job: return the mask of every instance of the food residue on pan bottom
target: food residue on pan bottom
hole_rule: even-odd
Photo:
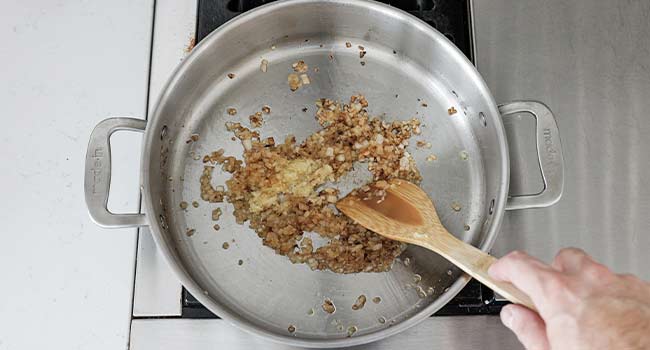
[[[352,309],[354,310],[358,310],[362,309],[365,305],[367,299],[365,295],[361,294],[357,299],[356,302],[352,305]]]
[[[329,314],[333,314],[336,310],[336,308],[333,302],[329,299],[325,299],[322,305],[322,309],[327,313]]]
[[[287,135],[283,143],[277,144],[272,137],[263,138],[258,131],[252,131],[239,123],[227,123],[226,127],[241,141],[244,149],[243,161],[231,156],[224,156],[223,149],[204,156],[204,171],[200,179],[202,199],[212,202],[222,202],[224,198],[234,206],[234,216],[239,224],[247,223],[262,239],[263,244],[286,256],[294,263],[305,263],[313,269],[327,269],[338,273],[379,272],[389,270],[393,261],[403,250],[405,245],[382,237],[364,228],[336,211],[334,205],[338,200],[339,192],[335,185],[338,180],[360,163],[364,162],[376,181],[399,178],[418,183],[421,179],[414,160],[406,150],[410,137],[421,133],[418,119],[388,122],[369,116],[365,97],[354,94],[346,105],[326,99],[317,100],[316,119],[322,128],[298,144],[293,135]],[[216,164],[233,175],[226,181],[227,189],[211,186],[211,176]],[[328,244],[315,248],[311,238],[302,236],[304,232],[313,232],[328,240]],[[367,185],[360,190],[368,191]]]

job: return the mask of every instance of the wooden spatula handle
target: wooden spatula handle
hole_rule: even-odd
[[[507,282],[498,281],[489,276],[487,270],[497,259],[481,250],[458,239],[449,233],[442,233],[438,232],[431,235],[426,239],[421,241],[422,245],[438,253],[457,266],[468,274],[510,301],[514,303],[523,305],[535,311],[537,311],[531,299],[519,289],[512,284]]]

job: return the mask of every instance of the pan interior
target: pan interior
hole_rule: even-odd
[[[415,158],[423,177],[421,185],[435,201],[442,222],[450,231],[468,241],[475,239],[483,211],[483,173],[479,150],[464,115],[448,115],[448,107],[461,108],[455,96],[426,71],[394,54],[391,48],[351,39],[321,40],[312,37],[308,42],[287,42],[252,57],[233,69],[236,78],[216,80],[197,103],[180,139],[197,133],[199,142],[175,142],[173,180],[184,178],[183,183],[169,182],[175,189],[170,198],[180,254],[202,274],[198,278],[209,295],[252,321],[286,334],[288,325],[295,325],[295,335],[302,337],[346,337],[348,328],[356,325],[359,334],[372,332],[412,315],[430,303],[457,278],[457,271],[437,255],[415,247],[408,248],[390,272],[341,275],[326,271],[312,271],[305,265],[295,265],[261,244],[261,240],[249,227],[235,224],[231,206],[200,201],[199,179],[204,163],[195,159],[220,148],[241,159],[243,149],[240,142],[231,140],[232,134],[223,127],[227,120],[249,125],[248,116],[268,105],[272,110],[259,130],[263,137],[272,136],[279,141],[292,132],[299,141],[320,128],[314,117],[316,100],[323,97],[345,101],[353,94],[363,93],[369,101],[369,112],[387,121],[420,118],[423,134],[413,137],[408,150]],[[309,66],[310,83],[291,93],[287,83],[292,63],[303,59]],[[340,187],[347,190],[361,185],[370,179],[365,171],[355,171],[341,181]],[[225,213],[217,223],[222,229],[214,231],[210,212],[218,207]],[[338,310],[333,314],[326,314],[320,306],[327,297],[333,301]],[[213,185],[224,184],[229,174],[216,169],[213,175]],[[363,309],[355,311],[350,308],[361,294],[369,299]],[[179,209],[180,201],[199,202],[198,208]],[[416,147],[415,140],[431,142],[431,149]],[[261,57],[269,61],[266,74],[260,71]],[[367,53],[362,61],[357,46],[362,45]],[[232,107],[239,112],[231,117],[225,110]],[[196,232],[189,238],[184,232],[193,228]],[[348,40],[356,44],[352,49],[344,45]],[[379,296],[382,302],[375,304],[370,300]],[[436,156],[435,162],[426,160],[432,153]],[[452,208],[456,203],[462,208],[458,213]],[[355,168],[364,169],[365,163]]]

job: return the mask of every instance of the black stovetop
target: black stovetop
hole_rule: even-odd
[[[470,0],[387,0],[382,2],[403,10],[421,19],[441,32],[454,43],[473,63],[474,59],[471,28],[471,18],[469,4]],[[275,0],[198,0],[197,42],[203,39],[215,29],[237,15],[264,4],[272,2]]]
[[[472,42],[470,0],[415,0],[393,1],[382,1],[383,2],[408,12],[428,23],[449,38],[474,63],[474,55]],[[215,29],[237,15],[259,6],[274,1],[256,0],[199,0],[197,16],[197,42],[203,39]],[[493,291],[472,279],[463,290],[434,316],[493,314],[498,314],[504,302],[496,301]],[[182,303],[182,317],[187,318],[218,318],[203,306],[183,288]]]

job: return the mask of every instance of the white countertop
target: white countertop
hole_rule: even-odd
[[[0,148],[2,163],[0,217],[3,223],[3,242],[0,246],[0,349],[126,349],[129,337],[136,234],[135,229],[109,231],[98,227],[89,220],[83,196],[83,165],[89,134],[96,123],[107,116],[120,115],[145,116],[153,6],[153,0],[137,1],[117,0],[108,2],[94,1],[45,1],[13,2],[4,6],[0,14],[0,113],[4,126],[0,132]],[[117,134],[113,138],[114,169],[111,208],[117,211],[137,210],[139,199],[137,195],[140,134]]]

